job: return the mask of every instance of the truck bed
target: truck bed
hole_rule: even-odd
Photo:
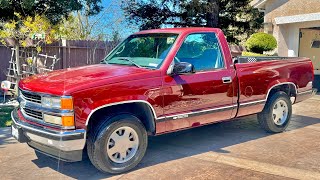
[[[237,57],[238,61],[235,65],[236,72],[238,80],[239,93],[238,100],[239,105],[238,116],[253,114],[262,111],[267,99],[270,89],[275,86],[285,84],[294,95],[312,90],[313,70],[311,59],[296,57],[274,57]],[[300,101],[299,97],[297,97],[296,102]]]

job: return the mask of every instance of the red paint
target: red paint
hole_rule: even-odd
[[[135,34],[162,33],[175,33],[180,34],[160,69],[156,70],[143,69],[132,66],[128,67],[124,66],[110,65],[103,64],[79,67],[55,71],[46,74],[36,75],[20,81],[19,87],[26,90],[50,94],[59,96],[64,95],[69,95],[73,97],[76,123],[76,128],[86,128],[86,123],[91,112],[102,106],[112,103],[135,100],[141,100],[149,102],[155,111],[156,131],[158,134],[207,124],[232,119],[238,112],[238,116],[243,116],[259,112],[263,109],[264,104],[238,108],[238,98],[240,104],[243,103],[266,99],[267,93],[272,86],[280,83],[291,82],[297,86],[298,93],[312,89],[307,83],[313,80],[312,62],[306,58],[302,58],[291,60],[279,60],[240,64],[235,64],[236,70],[234,68],[228,44],[221,30],[212,28],[174,28],[172,29],[162,29],[142,31]],[[192,75],[170,76],[166,74],[169,66],[187,35],[201,32],[212,32],[216,34],[219,40],[225,63],[225,69],[197,73]],[[217,111],[212,114],[205,114],[198,116],[158,122],[157,118],[172,116],[199,111],[205,111],[213,109]],[[222,83],[221,77],[229,76],[233,79],[231,84],[226,84]],[[232,107],[222,111],[217,110],[226,106]]]

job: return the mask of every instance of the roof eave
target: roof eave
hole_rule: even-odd
[[[260,9],[265,9],[265,5],[268,0],[255,0],[250,3],[252,7]]]

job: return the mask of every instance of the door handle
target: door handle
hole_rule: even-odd
[[[232,83],[232,78],[230,77],[222,77],[222,82],[226,84],[231,83]]]

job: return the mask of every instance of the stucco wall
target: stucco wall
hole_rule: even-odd
[[[265,23],[272,23],[272,29],[265,27],[265,33],[272,33],[277,40],[278,44],[276,51],[279,56],[298,56],[299,46],[299,32],[300,28],[320,27],[320,21],[303,22],[299,23],[287,24],[277,25],[275,22],[275,18],[279,17],[288,16],[298,15],[302,14],[319,13],[320,11],[320,0],[268,0],[265,5],[265,15],[264,19]]]
[[[320,12],[320,0],[270,0],[266,2],[265,7],[265,22],[270,22],[274,23],[274,18],[279,17],[285,16],[289,16],[303,14],[315,13]]]

